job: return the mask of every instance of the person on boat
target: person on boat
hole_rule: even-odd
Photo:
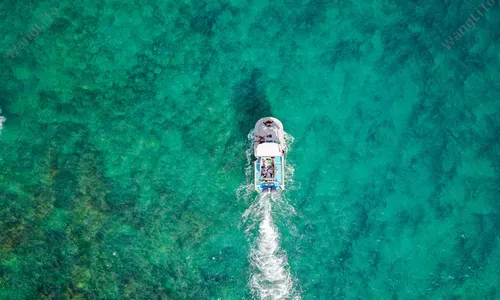
[[[268,166],[267,170],[266,170],[267,172],[266,177],[271,178],[273,177],[274,170],[273,170],[272,166]]]

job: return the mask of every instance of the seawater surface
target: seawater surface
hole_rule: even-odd
[[[5,1],[0,2],[0,189],[0,299],[498,299],[500,295],[500,81],[500,5],[489,1],[382,1],[360,2],[333,0],[274,1],[226,0],[202,1]],[[248,190],[248,135],[258,118],[276,116],[295,140],[286,160],[295,171],[286,192],[272,200]]]

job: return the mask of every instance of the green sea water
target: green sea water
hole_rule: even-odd
[[[0,4],[0,240],[0,299],[500,299],[500,1],[381,1],[303,0],[29,1],[3,0]],[[248,192],[249,134],[258,119],[271,115],[280,119],[294,141],[288,156],[288,190],[274,200]]]

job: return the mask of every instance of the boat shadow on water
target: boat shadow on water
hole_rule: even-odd
[[[249,148],[247,137],[250,130],[255,126],[255,121],[265,116],[272,115],[272,110],[265,93],[264,83],[262,72],[255,67],[247,77],[238,83],[233,87],[232,108],[234,111],[234,120],[230,129],[230,137],[227,141],[224,147],[224,155],[227,159],[224,168],[224,173],[240,173],[241,167],[246,164],[245,149]]]
[[[262,72],[255,68],[247,79],[243,80],[233,88],[234,92],[232,100],[233,108],[236,113],[236,127],[232,134],[233,138],[239,140],[244,139],[248,135],[249,129],[254,127],[255,121],[263,117],[273,115],[271,107],[265,93],[264,83]]]

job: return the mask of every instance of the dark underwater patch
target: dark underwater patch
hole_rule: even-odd
[[[236,135],[240,138],[244,138],[254,127],[256,122],[261,118],[268,116],[272,116],[272,111],[271,106],[267,98],[265,91],[262,72],[257,69],[253,69],[249,77],[243,80],[232,89],[234,91],[232,100],[233,108],[236,113]]]

